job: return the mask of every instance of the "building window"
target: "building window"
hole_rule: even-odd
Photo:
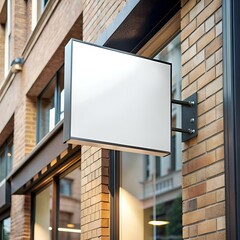
[[[9,137],[7,141],[0,147],[0,182],[4,179],[5,179],[12,169],[13,155],[13,136]]]
[[[59,121],[63,119],[64,109],[64,69],[62,66],[60,69],[42,92],[38,98],[38,111],[37,138],[37,142],[39,142],[46,134],[52,130]]]
[[[10,228],[11,222],[10,218],[7,218],[2,221],[0,221],[0,240],[9,240],[10,238]]]
[[[60,180],[60,194],[67,196],[71,196],[72,194],[72,181],[73,180],[64,178]]]
[[[50,233],[51,225],[51,217],[52,205],[51,201],[52,195],[52,185],[51,185],[44,190],[35,196],[35,212],[34,231],[34,239],[41,239],[50,240],[51,238],[51,231]]]
[[[67,240],[80,239],[80,206],[81,200],[80,186],[81,188],[80,179],[80,168],[78,167],[73,170],[66,175],[62,175],[58,178],[54,178],[49,186],[42,191],[35,194],[33,194],[34,204],[33,209],[34,207],[33,234],[33,240],[45,240],[56,239]]]
[[[33,0],[32,3],[32,30],[36,27],[37,23],[41,16],[48,2],[48,0]]]
[[[13,1],[9,0],[7,2],[7,17],[5,25],[5,45],[4,43],[5,48],[4,57],[5,55],[4,68],[4,76],[6,77],[8,75],[11,63],[12,58],[11,57],[11,24],[12,12],[11,5],[12,7],[12,2]]]

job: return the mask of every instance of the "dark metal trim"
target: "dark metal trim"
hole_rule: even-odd
[[[30,229],[31,229],[30,234],[30,239],[33,240],[34,238],[34,230],[35,216],[36,200],[36,195],[37,194],[33,193],[31,195],[31,209],[30,224],[31,224]]]
[[[52,213],[51,211],[52,222],[51,220],[52,228],[51,235],[52,239],[57,240],[58,238],[58,216],[60,212],[59,211],[59,180],[58,178],[54,178],[52,182]]]
[[[45,136],[28,157],[24,160],[22,165],[18,168],[7,178],[11,180],[11,185],[12,189],[11,190],[12,194],[16,193],[33,177],[43,168],[46,166],[63,151],[67,150],[69,144],[62,144],[62,138],[63,133],[62,128],[62,122],[60,122],[55,128],[52,132]]]
[[[10,206],[8,209],[1,213],[0,218],[0,222],[1,222],[5,219],[10,217]]]
[[[110,202],[110,220],[111,218],[110,225],[110,240],[119,240],[120,233],[119,230],[120,226],[119,221],[119,199],[120,179],[120,153],[119,151],[115,151],[111,150],[110,153],[109,174],[109,182]]]
[[[240,101],[240,97],[239,93],[240,89],[240,67],[239,69],[240,61],[240,52],[239,48],[240,36],[240,31],[239,27],[240,17],[239,11],[240,7],[240,0],[223,0],[222,4],[223,24],[223,93],[224,115],[224,138],[225,170],[226,216],[226,239],[240,239],[240,231],[239,227],[240,221],[240,179],[239,175],[240,169],[240,128],[239,124],[240,116],[240,110],[239,105]]]

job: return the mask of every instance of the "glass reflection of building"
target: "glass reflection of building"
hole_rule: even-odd
[[[121,169],[120,180],[120,240],[134,239],[143,240],[159,240],[182,239],[182,209],[181,186],[181,180],[182,176],[181,169],[181,135],[173,132],[172,137],[172,154],[168,156],[164,157],[149,156],[145,155],[128,153],[121,153],[120,162]],[[169,44],[164,47],[154,58],[160,60],[172,63],[172,90],[174,99],[181,99],[181,62],[180,35],[177,36],[171,40]],[[179,106],[173,106],[172,112],[173,126],[179,127],[181,123],[181,114]],[[148,224],[153,220],[157,220],[161,224],[159,221],[167,221],[168,224],[159,226]]]
[[[0,239],[3,240],[9,240],[10,238],[10,232],[11,224],[11,220],[10,218],[6,218],[2,221],[0,221]]]
[[[34,203],[35,207],[34,230],[34,240],[40,240],[44,239],[46,240],[50,240],[52,235],[52,230],[57,232],[58,239],[65,240],[80,240],[81,235],[80,222],[80,203],[81,205],[80,196],[81,196],[80,191],[81,184],[80,183],[80,168],[78,167],[66,175],[60,177],[58,181],[58,186],[57,195],[53,190],[53,184],[51,184],[46,188],[42,191],[36,194]],[[55,228],[52,224],[54,216],[57,220]],[[56,213],[52,212],[56,211]]]

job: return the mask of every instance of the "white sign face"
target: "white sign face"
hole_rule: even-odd
[[[75,40],[71,40],[65,48],[65,99],[64,122],[64,141],[69,143],[94,146],[116,150],[127,151],[163,156],[170,153],[171,145],[171,64],[161,62],[93,45]]]

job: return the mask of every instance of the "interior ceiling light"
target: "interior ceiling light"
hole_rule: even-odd
[[[166,225],[170,223],[169,221],[162,221],[152,220],[154,221],[150,221],[147,223],[155,226],[161,226]]]
[[[68,226],[66,227],[70,228],[74,228],[75,226],[75,225],[70,223],[66,225]]]
[[[66,228],[58,228],[58,231],[63,232],[79,233],[81,233],[81,230],[80,229]],[[52,227],[49,227],[49,230],[52,231]]]

